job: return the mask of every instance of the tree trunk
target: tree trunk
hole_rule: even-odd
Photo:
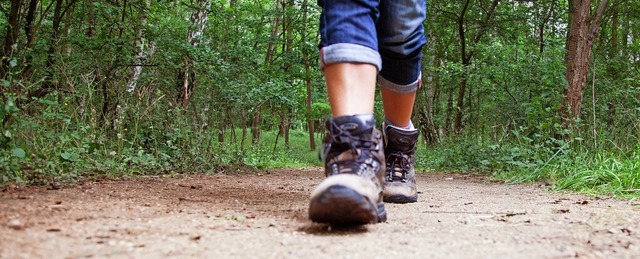
[[[447,105],[445,123],[444,127],[444,131],[448,134],[450,133],[452,129],[451,120],[452,117],[454,112],[453,111],[453,96],[454,88],[452,87],[448,87],[447,94]]]
[[[538,35],[539,53],[543,53],[545,49],[545,32],[546,26],[549,21],[553,15],[556,5],[556,0],[552,0],[550,4],[544,3],[546,2],[538,1],[534,2],[534,5],[536,5],[536,16],[538,20]]]
[[[232,111],[229,107],[228,105],[226,108],[226,114],[227,122],[225,125],[225,129],[230,129],[230,136],[232,143],[237,143],[237,137],[235,129],[236,129],[233,118]]]
[[[45,75],[43,82],[39,88],[29,92],[26,99],[19,104],[22,105],[29,102],[35,98],[42,98],[58,87],[58,84],[54,78],[54,74],[55,56],[58,51],[59,35],[59,31],[62,18],[77,0],[70,0],[66,6],[64,6],[63,0],[56,0],[54,9],[52,29],[51,35],[49,41],[49,46],[47,54],[47,58],[45,64]]]
[[[466,49],[467,47],[466,37],[465,20],[465,16],[469,7],[471,0],[466,0],[458,17],[456,26],[459,38],[461,63],[463,65],[463,69],[461,77],[461,80],[458,85],[458,92],[456,101],[455,116],[453,128],[454,132],[459,132],[462,128],[462,110],[464,106],[464,96],[466,88],[467,74],[468,63],[470,59],[466,58],[469,56]]]
[[[4,42],[4,46],[0,55],[0,78],[4,79],[9,68],[10,62],[10,58],[8,57],[14,56],[14,44],[17,42],[19,34],[20,13],[21,5],[22,5],[20,0],[11,0],[11,3],[9,11],[8,21],[6,29]]]
[[[246,139],[247,131],[246,114],[246,110],[243,109],[241,112],[241,123],[242,135],[240,145],[241,150],[244,150],[244,144]]]
[[[546,22],[540,22],[539,26],[538,24],[539,33],[538,38],[539,36],[539,53],[543,54],[545,45],[544,38],[544,34],[545,30]]]
[[[285,146],[286,150],[289,150],[290,148],[290,131],[291,121],[290,110],[287,115],[286,114],[283,127],[283,131],[285,139]]]
[[[197,0],[196,7],[191,16],[191,26],[188,31],[187,36],[187,41],[190,46],[196,49],[203,37],[204,30],[208,21],[208,14],[211,4],[211,0]],[[178,73],[179,100],[183,107],[186,107],[189,103],[195,88],[195,73],[192,66],[196,63],[188,54],[183,57],[184,66]]]
[[[467,73],[466,71],[468,66],[463,63],[463,67],[465,67],[465,72],[463,72],[462,78],[458,86],[458,92],[456,102],[455,114],[454,125],[453,129],[456,134],[462,131],[464,127],[462,121],[464,105],[464,96],[466,91],[467,79]]]
[[[259,143],[260,139],[261,131],[260,133],[261,119],[260,109],[256,109],[253,117],[251,126],[252,140],[252,144],[255,145]]]
[[[152,41],[147,47],[147,44],[144,33],[144,29],[147,25],[147,14],[150,10],[151,0],[144,0],[144,8],[139,15],[135,38],[133,43],[134,49],[134,61],[136,63],[132,66],[129,78],[127,82],[126,91],[129,94],[124,98],[122,107],[119,112],[119,124],[123,123],[128,109],[128,106],[136,89],[139,79],[142,73],[143,65],[149,55],[152,55],[155,50],[155,45]]]
[[[606,118],[607,124],[611,127],[613,127],[615,122],[616,112],[616,106],[614,103],[610,102],[607,107],[608,113],[607,120]]]
[[[630,19],[623,19],[623,23],[621,27],[621,32],[620,39],[625,39],[620,41],[620,46],[619,46],[621,58],[621,60],[628,60],[629,56],[630,49],[628,46],[629,41],[628,40],[631,34],[631,27],[632,27]]]
[[[462,130],[464,126],[462,121],[464,105],[464,96],[466,91],[468,76],[468,70],[472,62],[472,59],[475,53],[475,48],[484,35],[490,20],[500,0],[493,0],[491,6],[486,13],[480,25],[479,31],[476,34],[471,46],[467,46],[466,37],[466,32],[468,28],[465,28],[465,16],[471,0],[466,0],[457,21],[457,28],[460,42],[461,56],[461,63],[463,66],[463,70],[460,82],[458,86],[458,91],[455,114],[454,128],[454,132],[458,133]],[[468,53],[466,47],[470,47]]]
[[[96,32],[95,28],[96,26],[96,18],[94,6],[94,0],[86,0],[87,16],[87,21],[88,25],[86,31],[85,29],[85,34],[88,38],[92,38],[95,36]]]
[[[265,57],[265,62],[267,65],[271,63],[272,62],[274,58],[274,54],[276,46],[276,42],[275,39],[279,37],[280,33],[281,13],[281,11],[283,7],[282,1],[285,1],[283,0],[276,0],[276,14],[275,16],[272,24],[271,39],[269,42],[267,49],[267,53]]]
[[[612,19],[611,30],[610,41],[610,45],[611,47],[609,51],[609,58],[613,58],[619,55],[618,51],[619,49],[618,39],[619,37],[618,33],[619,29],[619,14],[617,8],[613,10]]]
[[[591,1],[585,0],[569,0],[569,29],[566,44],[566,54],[565,58],[566,66],[566,79],[568,86],[564,91],[560,115],[563,120],[562,126],[565,130],[571,127],[575,128],[575,122],[580,116],[582,101],[588,73],[589,59],[592,48],[593,42],[599,30],[601,18],[609,0],[603,0],[594,16],[590,16]],[[563,138],[567,139],[569,135],[564,135]]]
[[[30,0],[24,25],[24,30],[26,38],[26,43],[24,49],[32,49],[36,36],[38,30],[43,19],[53,5],[53,1],[49,3],[49,4],[43,12],[40,18],[36,23],[35,19],[35,15],[38,7],[39,0]],[[29,51],[25,57],[25,62],[24,60],[25,67],[22,71],[20,77],[24,79],[28,79],[31,75],[33,71],[33,52]]]
[[[85,32],[85,37],[89,40],[93,40],[95,34],[96,18],[94,8],[94,4],[93,0],[85,0],[85,6],[87,14],[87,18],[86,22],[88,26]],[[88,85],[92,84],[96,87],[98,85],[93,83],[94,78],[101,78],[101,73],[99,69],[93,67],[88,71],[86,71],[83,77],[88,81],[84,82]],[[85,95],[78,97],[78,107],[79,105],[78,113],[81,118],[85,112],[86,100],[86,93]],[[82,53],[83,59],[88,57],[87,53]],[[97,66],[94,63],[93,66]]]
[[[468,106],[466,110],[467,110],[469,115],[468,114],[469,120],[469,124],[472,124],[474,120],[473,103],[473,85],[469,85],[468,87],[467,96],[467,101],[468,99],[467,106]],[[474,130],[474,134],[476,129],[477,131],[477,125],[470,125]]]
[[[131,94],[135,91],[137,84],[143,68],[143,64],[146,60],[151,53],[152,55],[155,50],[155,45],[152,41],[147,47],[146,37],[145,39],[144,30],[147,24],[147,14],[150,10],[151,0],[144,0],[145,8],[140,13],[138,20],[138,27],[136,30],[136,35],[134,41],[134,61],[135,63],[132,67],[129,79],[127,83],[127,92]]]
[[[291,113],[287,110],[285,110],[281,116],[280,115],[281,119],[280,124],[278,128],[279,129],[275,139],[273,151],[275,153],[277,150],[277,146],[279,139],[280,136],[284,136],[285,140],[285,149],[288,150],[290,149],[289,136],[289,130],[291,122],[291,119],[289,115]]]
[[[309,142],[311,151],[316,149],[314,129],[314,125],[313,120],[311,116],[312,112],[312,87],[310,67],[309,49],[304,46],[303,53],[305,72],[305,78],[304,78],[306,90],[306,100],[307,122],[307,126],[309,134]],[[308,22],[308,0],[304,0],[302,6],[303,4],[303,20],[302,43],[306,45],[306,41]]]
[[[64,15],[64,29],[62,30],[62,34],[59,38],[63,39],[68,37],[71,29],[71,10],[67,10]],[[60,53],[65,54],[63,55],[69,56],[71,53],[69,51],[66,41],[61,41],[60,46]],[[72,1],[70,0],[66,0],[67,4]]]
[[[54,66],[55,62],[54,58],[57,51],[58,44],[59,38],[59,31],[60,25],[62,18],[62,11],[63,0],[56,0],[54,11],[53,24],[49,45],[48,57],[46,61],[46,65],[47,75],[44,82],[40,93],[32,97],[40,98],[47,94],[58,86],[57,82],[54,79]]]
[[[224,143],[225,141],[224,135],[226,119],[226,114],[220,110],[219,115],[220,113],[219,118],[217,132],[217,138],[219,143]]]
[[[432,145],[439,141],[438,127],[433,120],[435,103],[435,94],[438,90],[438,83],[436,77],[437,75],[434,69],[429,69],[426,75],[427,75],[424,86],[421,91],[423,98],[424,105],[421,105],[418,111],[420,125],[420,129],[425,144]],[[430,55],[428,61],[431,67],[434,67],[438,60],[434,55]]]
[[[111,129],[115,131],[119,128],[122,122],[127,105],[128,101],[127,99],[122,100],[122,105],[120,104],[120,100],[118,97],[118,91],[117,87],[107,87],[103,86],[105,102],[105,104],[103,107],[103,113],[105,117],[109,110],[108,101],[109,95],[107,91],[109,88],[114,90],[115,94],[113,94],[115,100],[115,107],[113,120],[111,122]],[[124,0],[121,13],[119,35],[118,37],[122,39],[124,34],[125,26],[124,26],[126,18],[127,8],[127,0]],[[107,83],[111,86],[116,86],[111,82]],[[124,43],[120,44],[124,46]]]

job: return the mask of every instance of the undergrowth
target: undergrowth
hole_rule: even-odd
[[[310,150],[308,132],[300,130],[291,130],[289,147],[285,146],[284,136],[277,136],[277,130],[263,129],[259,143],[252,144],[249,130],[244,142],[240,137],[243,133],[238,129],[225,131],[225,142],[218,142],[217,130],[195,125],[183,117],[184,112],[178,109],[166,112],[163,117],[149,119],[137,118],[118,125],[102,125],[97,121],[80,116],[65,100],[59,101],[54,97],[37,101],[38,109],[45,112],[34,114],[16,109],[15,99],[10,98],[0,105],[3,121],[0,142],[0,185],[9,183],[30,184],[45,184],[76,181],[80,179],[107,177],[116,178],[152,174],[210,173],[225,172],[232,167],[248,167],[258,169],[290,167],[321,166],[316,150]],[[568,190],[588,193],[640,197],[640,147],[630,151],[587,148],[583,139],[575,138],[567,142],[543,135],[524,135],[515,130],[510,138],[499,140],[471,137],[452,138],[430,147],[420,146],[417,153],[416,164],[417,171],[478,172],[489,174],[511,183],[525,183],[542,182],[556,190]],[[321,137],[319,133],[315,138],[319,148]],[[92,113],[91,118],[99,117]]]
[[[320,164],[315,150],[309,150],[308,133],[291,129],[289,149],[285,146],[284,137],[279,136],[278,145],[274,147],[277,131],[264,129],[258,143],[252,145],[250,135],[242,147],[240,138],[230,138],[239,135],[239,128],[233,135],[229,129],[225,134],[227,142],[217,142],[217,129],[201,127],[186,119],[183,111],[177,109],[165,112],[163,116],[146,119],[136,114],[124,123],[112,125],[106,125],[94,119],[100,117],[93,114],[80,114],[69,104],[71,100],[60,100],[52,93],[49,98],[36,100],[32,105],[44,112],[38,113],[17,110],[14,98],[0,104],[2,111],[1,115],[4,120],[0,142],[0,185],[11,183],[26,184],[47,184],[65,182],[74,182],[81,179],[106,177],[117,178],[139,175],[157,174],[207,173],[226,172],[229,167],[247,167],[260,169],[279,167],[299,167]]]
[[[450,140],[431,147],[424,148],[418,152],[417,163],[420,167],[431,171],[452,172],[478,172],[488,174],[512,184],[517,183],[533,183],[538,182],[548,186],[553,190],[560,191],[566,190],[596,195],[613,195],[640,198],[640,149],[634,150],[628,152],[600,150],[594,152],[584,147],[582,139],[574,139],[568,142],[551,138],[538,142],[519,135],[516,140],[506,141],[499,143],[493,141],[473,139]]]

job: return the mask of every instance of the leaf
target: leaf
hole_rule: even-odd
[[[75,153],[69,152],[64,152],[60,154],[60,155],[63,160],[73,162],[78,160],[79,159],[79,155]]]
[[[23,158],[24,158],[26,153],[25,152],[22,148],[16,148],[12,150],[12,154],[14,157]]]

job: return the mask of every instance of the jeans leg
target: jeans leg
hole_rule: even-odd
[[[379,7],[380,17],[377,26],[377,32],[379,43],[379,51],[382,61],[382,69],[379,75],[379,85],[398,93],[408,93],[415,92],[418,88],[420,83],[421,69],[422,46],[426,43],[426,38],[424,32],[424,28],[422,24],[426,17],[426,0],[381,0]]]
[[[321,40],[320,45],[322,66],[326,65],[341,62],[369,63],[375,65],[380,71],[382,64],[380,56],[378,52],[378,39],[375,25],[379,17],[378,6],[378,0],[318,0],[318,4],[322,7],[322,11],[320,19],[320,28]]]

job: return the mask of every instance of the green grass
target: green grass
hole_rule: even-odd
[[[613,194],[619,196],[627,196],[640,197],[640,155],[636,152],[629,155],[620,157],[613,154],[608,154],[607,153],[585,154],[574,157],[573,160],[559,161],[548,168],[544,170],[543,174],[548,178],[555,180],[554,185],[557,190],[568,190],[586,193],[601,194]]]
[[[417,165],[424,171],[457,172],[478,172],[486,174],[513,184],[543,182],[554,191],[569,191],[595,195],[612,195],[620,197],[640,198],[640,150],[627,153],[620,152],[616,153],[604,150],[593,152],[579,145],[573,148],[568,145],[557,146],[526,144],[515,142],[502,143],[498,144],[490,142],[462,140],[446,142],[432,147],[420,147],[417,156]]]
[[[318,157],[317,148],[313,150],[310,149],[308,132],[297,130],[291,130],[289,148],[286,147],[284,136],[279,136],[277,146],[275,143],[277,131],[262,131],[259,144],[255,145],[251,145],[251,137],[249,132],[244,146],[242,163],[259,168],[303,167],[310,166],[321,166],[322,164]],[[240,149],[240,144],[241,130],[237,128],[236,133],[237,138],[233,148]],[[315,136],[317,147],[320,147],[321,142],[319,139],[321,135],[317,134]]]
[[[526,170],[522,168],[515,168],[499,172],[496,176],[512,183],[545,182],[555,191],[570,191],[594,195],[612,195],[624,197],[640,198],[640,156],[636,151],[629,155],[608,153],[604,151],[597,153],[591,153],[584,151],[580,153],[574,153],[570,156],[565,155],[557,156],[543,166],[535,167],[530,170]]]

